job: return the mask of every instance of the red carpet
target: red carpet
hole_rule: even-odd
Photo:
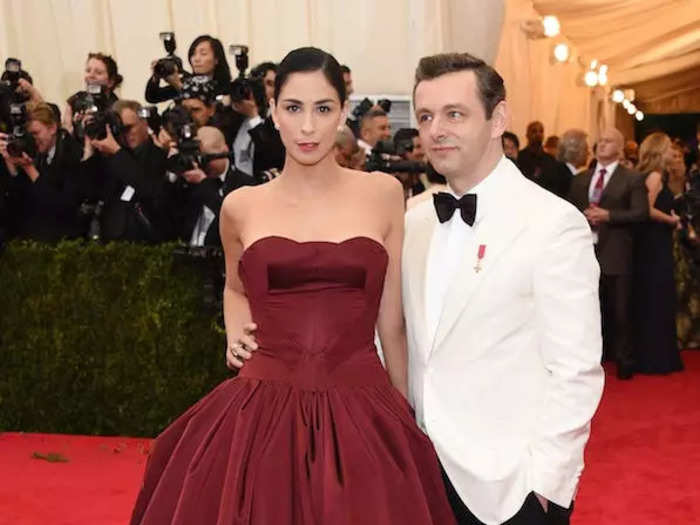
[[[700,352],[683,352],[687,371],[664,377],[636,376],[632,381],[622,382],[609,373],[601,407],[594,421],[592,438],[586,455],[587,465],[572,521],[573,525],[671,525],[700,524],[700,376]],[[141,439],[6,433],[0,435],[0,525],[123,525],[127,523],[131,508],[140,484],[146,457],[143,451],[151,442]],[[31,458],[34,451],[40,454],[57,453],[66,458],[68,462],[53,462]]]

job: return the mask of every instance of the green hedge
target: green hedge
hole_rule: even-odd
[[[225,338],[218,305],[207,302],[208,260],[194,261],[173,254],[174,245],[148,246],[114,243],[105,246],[75,241],[52,246],[26,242],[10,244],[0,255],[0,430],[143,436],[154,436],[175,417],[230,374],[224,363]]]

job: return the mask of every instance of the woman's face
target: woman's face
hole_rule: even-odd
[[[96,58],[89,58],[86,64],[84,80],[86,85],[90,84],[94,84],[109,87],[107,88],[112,89],[114,82],[109,77],[106,66],[102,61]]]
[[[273,118],[279,130],[288,155],[301,165],[313,165],[333,154],[336,135],[339,126],[345,122],[347,108],[342,105],[337,92],[321,71],[291,73],[280,92],[277,102],[273,104]]]
[[[217,67],[218,62],[215,56],[210,41],[201,41],[196,47],[190,59],[190,63],[195,74],[200,75],[213,75],[216,65]]]

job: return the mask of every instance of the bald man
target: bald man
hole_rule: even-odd
[[[183,203],[181,238],[192,246],[220,246],[219,225],[218,217],[223,200],[227,194],[243,186],[256,184],[254,178],[236,169],[228,154],[229,150],[224,135],[217,127],[205,126],[198,129],[197,138],[200,142],[200,149],[203,155],[203,163],[182,174],[182,179],[187,183],[182,186],[179,201]],[[210,155],[215,155],[219,158],[211,158]]]
[[[649,207],[644,179],[641,175],[621,165],[624,137],[617,129],[610,128],[603,131],[597,143],[595,168],[573,178],[568,199],[583,212],[592,228],[595,250],[601,269],[600,293],[603,322],[604,355],[614,358],[617,364],[617,374],[620,379],[630,379],[633,375],[635,365],[631,340],[630,301],[633,263],[634,233],[635,227],[649,218]]]
[[[358,152],[359,148],[355,137],[350,128],[347,125],[337,132],[336,137],[334,150],[337,163],[341,166],[349,168],[353,168],[353,156]]]

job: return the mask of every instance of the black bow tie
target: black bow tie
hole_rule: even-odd
[[[440,192],[433,195],[434,206],[440,223],[444,223],[451,219],[456,209],[460,209],[460,215],[466,224],[473,226],[475,220],[477,205],[477,194],[467,194],[458,199],[448,193]]]

